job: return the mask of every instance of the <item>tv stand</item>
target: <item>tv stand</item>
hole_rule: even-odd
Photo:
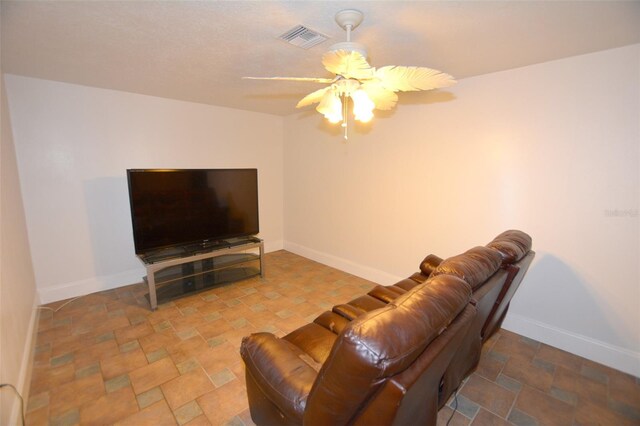
[[[208,289],[220,284],[248,278],[259,275],[264,278],[264,265],[263,260],[264,250],[263,241],[255,237],[215,241],[210,244],[196,244],[189,246],[172,248],[138,256],[146,269],[147,275],[143,279],[147,282],[149,290],[149,300],[152,310],[157,309],[158,293],[168,299]]]

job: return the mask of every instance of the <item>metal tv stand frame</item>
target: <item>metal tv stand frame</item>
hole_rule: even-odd
[[[158,301],[156,286],[204,275],[211,274],[232,268],[238,268],[249,262],[259,261],[259,275],[264,278],[264,264],[263,260],[264,252],[263,240],[254,237],[250,238],[220,241],[208,246],[196,245],[188,247],[170,249],[145,255],[138,256],[145,267],[147,275],[144,279],[148,284],[150,305],[152,310],[156,310]],[[184,275],[177,274],[172,278],[161,280],[156,278],[156,274],[168,268],[195,262],[205,261],[208,259],[212,259],[209,269]],[[251,249],[259,249],[259,255],[247,254],[247,258],[234,259],[230,255],[231,260],[216,266],[214,258],[243,252]],[[209,285],[196,290],[202,290],[213,287]],[[236,280],[226,280],[225,283]],[[249,276],[256,276],[256,273]]]

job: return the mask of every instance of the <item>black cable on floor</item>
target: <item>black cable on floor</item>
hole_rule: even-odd
[[[25,424],[24,411],[24,401],[22,397],[18,391],[13,385],[8,383],[3,383],[5,384],[0,384],[0,388],[6,387],[10,387],[15,392],[18,397],[20,401],[20,410],[22,425],[24,426]]]
[[[457,397],[458,389],[456,389],[454,393],[454,407],[453,411],[450,416],[447,422],[446,421],[446,426],[450,426],[449,425],[455,414],[457,410],[458,406]]]

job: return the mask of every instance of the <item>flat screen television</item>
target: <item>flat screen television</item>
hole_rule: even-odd
[[[128,169],[127,172],[135,251],[140,256],[170,247],[196,245],[212,245],[223,239],[256,235],[259,231],[257,169]]]

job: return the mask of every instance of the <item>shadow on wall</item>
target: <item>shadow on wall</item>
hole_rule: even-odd
[[[539,260],[532,265],[512,300],[510,312],[562,330],[624,348],[631,349],[633,344],[632,337],[634,332],[624,321],[624,314],[616,312],[611,304],[596,292],[594,285],[581,276],[562,260],[552,255],[538,253]],[[602,293],[612,293],[610,290]]]
[[[129,203],[127,178],[123,177],[103,177],[84,181],[84,195],[87,212],[88,222],[96,276],[106,276],[119,273],[141,267],[136,258],[134,245]]]

